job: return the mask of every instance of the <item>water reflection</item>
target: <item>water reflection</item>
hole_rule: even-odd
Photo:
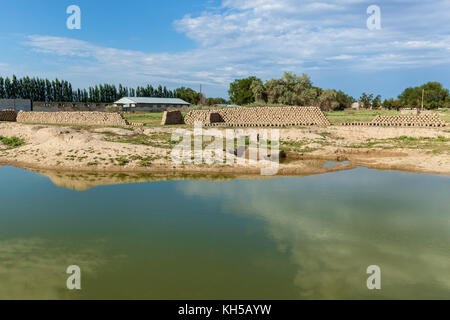
[[[58,187],[81,191],[85,191],[99,186],[123,184],[127,184],[164,181],[199,180],[224,181],[235,179],[235,175],[213,174],[186,174],[180,173],[176,174],[156,173],[130,173],[126,172],[110,173],[93,172],[93,173],[64,172],[45,170],[32,170],[38,173],[46,176]]]
[[[230,201],[224,203],[232,214],[250,216],[265,222],[267,232],[277,244],[280,251],[287,252],[297,267],[296,275],[292,280],[298,290],[299,297],[303,299],[414,298],[450,298],[450,203],[447,197],[450,185],[449,177],[432,177],[423,175],[382,173],[365,169],[331,175],[304,178],[300,181],[296,179],[279,179],[263,184],[249,182],[233,187],[218,184],[203,188],[195,183],[187,183],[177,186],[188,196],[207,193],[211,196],[225,198]],[[383,291],[370,293],[365,286],[366,276],[365,271],[368,266],[373,264],[381,266],[383,273]]]
[[[208,181],[227,181],[237,179],[270,179],[277,176],[263,176],[255,174],[227,174],[179,173],[144,173],[138,172],[134,173],[124,172],[111,173],[103,172],[67,172],[47,170],[32,170],[35,172],[48,177],[56,186],[79,191],[85,191],[99,186],[110,185],[139,183],[165,181],[181,181],[185,180]],[[306,160],[292,159],[288,162],[297,167],[296,176],[305,176],[317,174],[322,174],[341,170],[354,169],[348,162],[343,165],[337,163],[333,166],[327,165],[327,160]]]
[[[92,242],[80,248],[74,243],[70,244],[59,241],[52,242],[46,239],[34,238],[25,238],[21,239],[0,240],[0,299],[39,299],[44,300],[77,297],[77,293],[66,290],[64,285],[68,276],[65,271],[69,265],[77,264],[81,269],[83,274],[87,274],[92,278],[107,266],[106,262],[112,263],[118,261],[108,261],[101,250],[104,245],[101,241],[97,242]]]
[[[304,177],[247,180],[216,176],[217,180],[162,181],[151,183],[137,183],[128,176],[54,176],[51,183],[47,177],[14,168],[0,168],[0,191],[2,207],[0,218],[0,298],[54,298],[239,299],[337,299],[386,298],[416,299],[421,298],[450,299],[450,220],[449,177],[358,169]],[[70,293],[65,289],[66,267],[78,263],[84,271],[81,293]],[[369,291],[366,287],[366,267],[375,264],[382,268],[382,291]],[[97,186],[109,178],[112,185]],[[124,184],[114,185],[119,177]],[[52,183],[57,183],[65,187],[59,188]],[[67,188],[88,191],[78,192]],[[169,179],[163,176],[156,179]]]

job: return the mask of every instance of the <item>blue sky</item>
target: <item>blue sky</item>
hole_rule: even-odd
[[[66,79],[79,88],[99,83],[120,83],[130,86],[161,83],[169,87],[188,86],[198,90],[201,83],[207,96],[227,96],[228,84],[235,79],[255,75],[265,80],[282,76],[284,71],[309,74],[315,85],[325,88],[341,89],[358,98],[364,91],[381,95],[385,98],[397,96],[405,87],[419,85],[427,81],[439,81],[450,88],[450,0],[419,1],[413,0],[336,0],[322,1],[300,0],[168,0],[164,1],[142,0],[117,1],[95,0],[48,0],[42,1],[24,0],[2,1],[0,13],[0,74],[4,76],[13,74]],[[70,5],[78,5],[81,9],[81,30],[68,30],[66,8]],[[371,5],[378,5],[381,10],[381,30],[369,30],[366,25],[367,9]]]

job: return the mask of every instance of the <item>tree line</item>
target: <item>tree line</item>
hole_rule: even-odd
[[[103,84],[92,86],[86,89],[73,89],[72,84],[68,81],[56,79],[52,80],[36,78],[31,78],[27,76],[19,79],[14,74],[11,79],[0,77],[0,99],[29,99],[33,101],[52,102],[58,102],[111,103],[116,101],[123,97],[149,97],[172,98],[179,98],[194,105],[202,103],[214,103],[225,99],[217,98],[213,98],[205,99],[202,94],[190,88],[183,87],[172,90],[160,85],[156,87],[150,85],[134,88],[130,88],[120,84],[117,86],[109,84]]]
[[[281,105],[316,106],[324,110],[342,110],[351,107],[354,102],[358,101],[362,107],[375,109],[382,108],[388,109],[411,108],[419,108],[422,104],[422,94],[424,107],[430,109],[450,107],[450,93],[440,82],[429,82],[421,86],[406,88],[396,99],[392,98],[382,101],[382,96],[364,92],[358,100],[340,90],[328,89],[313,86],[311,79],[305,74],[298,76],[288,71],[280,78],[271,79],[265,82],[254,76],[236,80],[231,83],[228,92],[232,103],[238,105],[247,105],[251,104],[260,105],[274,104]],[[150,85],[131,88],[121,85],[102,84],[93,86],[86,89],[73,89],[72,84],[67,81],[57,79],[53,80],[25,77],[19,79],[14,74],[11,79],[0,77],[0,99],[29,99],[34,101],[57,102],[111,103],[123,97],[146,97],[179,98],[193,105],[210,105],[228,104],[228,100],[221,98],[206,98],[200,93],[190,88],[182,87],[173,90],[161,85],[154,87]]]
[[[269,80],[264,83],[261,79],[254,77],[250,77],[236,80],[230,84],[229,95],[232,102],[237,105],[260,104],[271,104],[305,106],[317,106],[325,110],[340,110],[351,107],[355,99],[342,91],[338,91],[330,89],[323,89],[319,87],[313,86],[311,79],[305,74],[298,76],[290,72],[285,72],[282,78]]]
[[[298,76],[290,72],[285,72],[282,78],[268,80],[264,84],[262,80],[254,76],[242,79],[238,79],[230,84],[229,95],[232,103],[239,105],[259,105],[272,104],[306,106],[317,106],[324,110],[342,110],[351,107],[354,102],[358,101],[363,108],[377,109],[382,108],[389,109],[412,108],[419,108],[422,104],[422,93],[424,109],[450,108],[450,99],[449,90],[443,87],[442,83],[436,82],[430,82],[418,87],[411,87],[406,89],[399,95],[397,99],[390,98],[383,101],[381,95],[376,95],[364,92],[358,100],[340,90],[328,89],[323,89],[319,87],[313,86],[311,79],[305,74]]]

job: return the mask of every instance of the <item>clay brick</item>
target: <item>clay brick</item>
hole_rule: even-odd
[[[130,124],[124,119],[122,115],[118,113],[100,112],[28,112],[20,111],[17,116],[17,122],[24,123],[49,124],[60,124],[83,125],[115,126],[126,126]]]

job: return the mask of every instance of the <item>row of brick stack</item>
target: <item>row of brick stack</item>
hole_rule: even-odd
[[[197,110],[191,111],[185,116],[184,120],[186,124],[191,125],[198,121],[202,122],[204,126],[233,126],[237,127],[260,126],[310,126],[312,125],[327,126],[331,124],[319,107],[253,107],[251,108],[232,108],[216,110]]]

